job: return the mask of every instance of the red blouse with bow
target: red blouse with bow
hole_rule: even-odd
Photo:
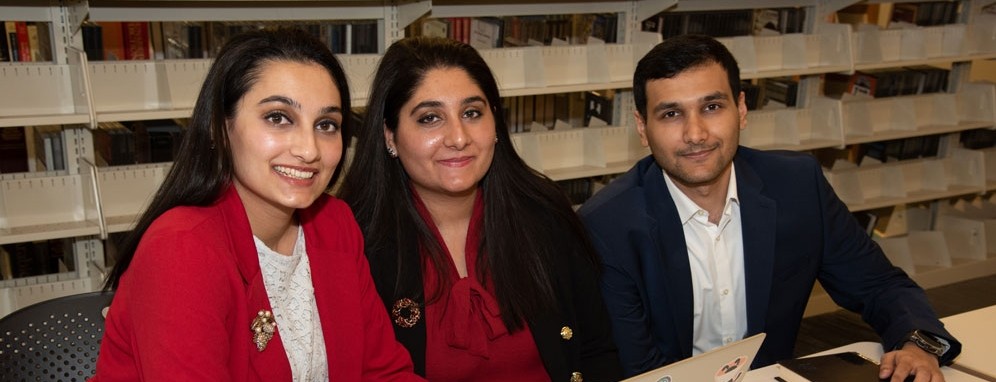
[[[493,294],[493,287],[488,280],[479,280],[476,271],[480,239],[479,235],[483,214],[483,199],[479,191],[475,200],[466,240],[465,257],[468,277],[460,278],[452,258],[448,256],[447,269],[441,274],[426,261],[423,267],[423,286],[428,296],[432,296],[442,283],[442,277],[452,280],[450,288],[438,291],[438,297],[425,306],[426,331],[426,378],[432,381],[454,381],[463,380],[486,381],[550,381],[528,326],[510,334],[501,319],[499,305]],[[420,198],[415,194],[416,207],[422,218],[433,233],[442,250],[448,255],[449,251],[430,215]]]

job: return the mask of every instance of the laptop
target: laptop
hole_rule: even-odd
[[[700,354],[627,379],[622,382],[740,382],[746,374],[765,337],[764,332]]]

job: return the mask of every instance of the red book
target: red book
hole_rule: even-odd
[[[151,59],[149,33],[148,23],[144,22],[124,22],[122,27],[123,31],[124,59],[129,60],[146,60]]]
[[[121,22],[98,22],[97,24],[101,26],[102,36],[104,51],[104,60],[110,61],[125,60],[124,35],[122,24]]]
[[[31,62],[32,60],[31,48],[28,36],[27,23],[22,21],[19,21],[15,23],[16,27],[19,61],[24,62]]]

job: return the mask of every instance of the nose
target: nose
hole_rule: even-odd
[[[696,113],[688,113],[687,122],[684,128],[684,132],[683,137],[686,143],[697,144],[705,142],[709,135],[708,130],[705,125],[704,119]]]
[[[290,154],[305,163],[311,163],[317,161],[320,157],[320,152],[317,144],[314,130],[308,127],[302,127],[291,137]]]
[[[462,119],[456,118],[454,123],[450,124],[443,142],[446,146],[456,150],[461,150],[471,143],[471,140],[467,130],[468,128]]]

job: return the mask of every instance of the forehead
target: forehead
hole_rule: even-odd
[[[478,95],[483,93],[483,91],[466,70],[456,67],[442,67],[428,70],[423,76],[415,90],[413,99],[430,95],[436,96],[441,95],[459,96],[463,97],[472,93]]]
[[[648,105],[652,106],[664,102],[682,102],[701,99],[707,95],[718,93],[732,98],[732,92],[726,71],[717,62],[707,62],[687,69],[670,78],[661,78],[648,81],[646,88]]]
[[[317,63],[281,60],[267,60],[259,63],[254,83],[251,84],[250,90],[261,87],[275,87],[293,89],[303,85],[308,85],[314,87],[327,87],[330,82],[336,91],[337,89],[331,75],[325,67]]]

